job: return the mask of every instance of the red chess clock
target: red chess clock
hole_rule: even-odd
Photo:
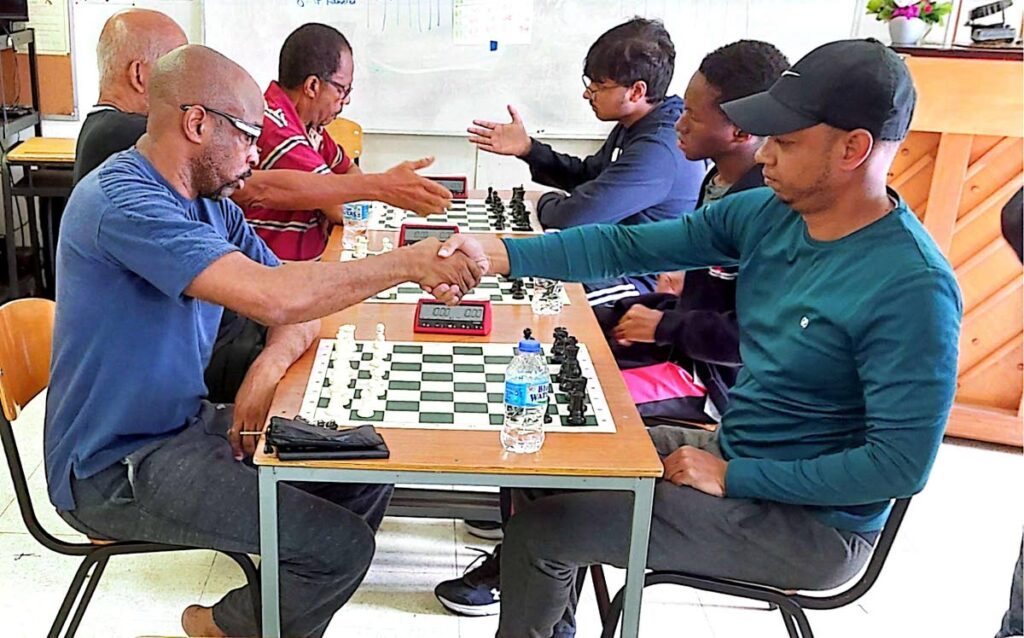
[[[454,199],[468,199],[468,179],[464,176],[423,176],[450,190]]]
[[[411,245],[428,238],[435,237],[441,242],[445,241],[454,234],[459,233],[459,225],[425,224],[402,223],[398,240],[398,246],[404,246]]]
[[[414,316],[414,332],[421,333],[485,336],[491,332],[492,319],[491,304],[485,300],[464,300],[457,306],[448,306],[436,300],[422,299],[417,304]]]

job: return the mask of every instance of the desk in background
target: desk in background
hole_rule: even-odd
[[[2,171],[5,195],[3,200],[4,214],[6,264],[9,285],[5,297],[10,300],[30,293],[28,286],[34,282],[35,294],[54,295],[55,251],[60,218],[72,187],[76,140],[71,138],[55,138],[33,137],[19,144],[5,155],[2,162]],[[15,236],[16,227],[15,216],[16,197],[25,197],[29,204],[26,219],[21,221],[28,226],[28,235],[24,245],[29,251],[33,269],[32,279],[18,278]],[[13,182],[13,168],[21,168],[24,174],[17,182]],[[39,223],[37,228],[37,210]]]

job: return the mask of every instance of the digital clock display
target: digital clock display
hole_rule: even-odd
[[[465,301],[458,305],[449,306],[437,301],[424,299],[419,301],[414,316],[414,332],[420,332],[445,334],[486,335],[490,333],[491,323],[490,302],[483,300]]]
[[[436,183],[449,190],[455,198],[462,198],[466,197],[467,181],[467,177],[433,176],[427,176],[427,178]]]
[[[404,234],[404,245],[410,245],[420,241],[434,237],[443,242],[458,231],[450,227],[444,227],[432,228],[425,226],[406,226]]]
[[[484,309],[480,306],[469,305],[449,306],[438,304],[431,304],[426,306],[428,316],[433,319],[441,319],[451,321],[478,322],[482,320],[484,315]]]

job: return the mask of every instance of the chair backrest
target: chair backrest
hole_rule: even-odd
[[[49,549],[66,554],[81,554],[89,551],[92,545],[67,542],[53,536],[43,528],[35,513],[25,471],[19,453],[12,426],[21,409],[48,386],[55,303],[49,300],[32,298],[12,301],[0,307],[0,399],[3,414],[0,418],[0,439],[10,472],[20,512],[27,529],[34,538]]]
[[[31,298],[12,301],[0,307],[0,403],[7,420],[13,422],[18,416],[21,409],[48,385],[55,303],[51,300]]]
[[[363,134],[362,127],[354,121],[343,118],[337,118],[325,127],[330,135],[343,149],[346,154],[353,160],[357,160],[361,155],[363,148]]]

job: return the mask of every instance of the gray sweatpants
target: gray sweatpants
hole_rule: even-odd
[[[655,570],[671,570],[746,581],[787,589],[821,590],[836,587],[855,576],[869,558],[877,534],[861,535],[837,530],[821,523],[803,507],[748,499],[720,498],[660,480],[656,485],[647,566]],[[608,564],[623,568],[627,562],[632,511],[632,494],[600,491],[545,493],[517,489],[515,493],[515,514],[507,524],[501,556],[501,609],[498,636],[510,638],[541,638],[575,636],[576,579],[578,567],[594,564]],[[663,457],[683,446],[694,446],[721,456],[715,433],[670,426],[659,426],[648,430],[659,453]]]
[[[252,463],[235,461],[226,434],[232,422],[232,405],[204,403],[200,416],[179,434],[134,453],[125,460],[89,478],[72,481],[76,510],[60,513],[74,528],[94,538],[140,540],[256,554],[260,551],[257,472]],[[367,571],[375,549],[374,534],[382,519],[392,491],[391,486],[305,483],[279,486],[280,591],[282,634],[291,637],[321,636],[334,613],[352,596]],[[256,636],[257,626],[248,586],[228,592],[214,607],[214,622],[230,636]]]

